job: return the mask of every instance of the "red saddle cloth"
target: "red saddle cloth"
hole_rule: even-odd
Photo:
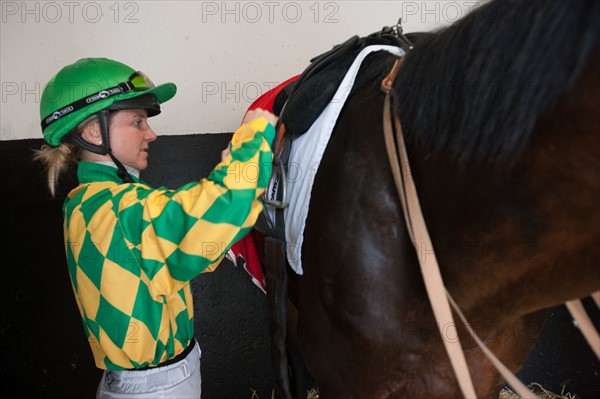
[[[231,250],[235,258],[234,261],[237,265],[242,264],[244,268],[250,275],[254,284],[266,294],[266,284],[262,265],[264,260],[263,258],[264,250],[264,235],[254,229],[243,238],[232,245]],[[274,88],[264,93],[259,97],[249,106],[248,111],[258,108],[264,109],[272,112],[275,99],[277,96],[286,85],[300,77],[300,75],[296,75],[280,84]]]

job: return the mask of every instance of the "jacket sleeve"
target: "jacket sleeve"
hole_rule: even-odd
[[[261,197],[269,182],[271,176],[273,155],[270,147],[275,135],[274,127],[264,118],[259,118],[240,127],[233,135],[229,145],[230,152],[226,159],[217,165],[207,178],[186,185],[176,190],[151,190],[143,201],[143,227],[139,246],[143,269],[151,280],[161,286],[160,290],[172,291],[180,288],[180,284],[189,281],[200,273],[218,264],[231,246],[248,233],[255,223],[263,208]]]

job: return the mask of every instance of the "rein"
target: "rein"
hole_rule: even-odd
[[[523,398],[537,398],[490,350],[477,335],[445,287],[432,244],[421,209],[416,188],[413,181],[399,117],[394,110],[397,99],[393,84],[404,58],[397,58],[388,75],[382,80],[381,89],[385,94],[383,117],[383,128],[386,147],[395,183],[401,202],[407,229],[419,261],[426,289],[440,333],[443,338],[443,326],[455,326],[450,306],[455,311],[474,340],[510,386]],[[476,398],[475,391],[460,342],[456,333],[457,340],[453,343],[442,338],[464,398]],[[579,327],[584,337],[596,355],[600,360],[600,336],[586,312],[580,299],[566,301],[566,306]],[[596,306],[600,307],[600,290],[590,294]],[[422,252],[427,249],[427,254]]]
[[[456,343],[443,338],[445,326],[455,326],[451,308],[453,308],[475,341],[484,353],[514,390],[523,398],[537,398],[485,345],[470,326],[468,322],[445,287],[432,244],[421,209],[416,188],[413,182],[399,117],[393,108],[397,99],[393,84],[404,58],[397,58],[390,72],[382,81],[381,88],[385,95],[383,115],[383,127],[385,142],[392,172],[396,186],[402,205],[405,220],[410,238],[417,254],[427,293],[440,333],[462,393],[465,398],[477,398],[462,347],[456,330]]]

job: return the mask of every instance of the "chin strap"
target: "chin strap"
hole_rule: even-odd
[[[66,140],[88,151],[101,155],[106,155],[108,154],[117,167],[117,174],[123,183],[133,183],[133,179],[124,166],[112,153],[110,146],[109,133],[109,110],[105,109],[98,112],[98,116],[102,141],[102,145],[95,145],[85,140],[73,130],[65,136]]]
[[[105,151],[104,154],[108,154],[117,167],[117,176],[121,179],[123,183],[134,183],[132,178],[122,163],[113,155],[110,147],[109,130],[109,110],[105,109],[98,112],[100,128],[102,139],[102,150]]]
[[[123,183],[132,183],[134,182],[131,176],[121,162],[117,160],[115,156],[110,151],[108,154],[117,167],[117,173],[118,177],[122,180]]]

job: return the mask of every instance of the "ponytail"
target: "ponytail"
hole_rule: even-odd
[[[56,147],[52,147],[48,145],[43,145],[39,150],[35,150],[34,155],[34,160],[39,161],[43,164],[47,172],[47,176],[48,188],[53,198],[55,196],[59,178],[67,169],[71,161],[75,160],[79,150],[74,144],[63,143]]]

